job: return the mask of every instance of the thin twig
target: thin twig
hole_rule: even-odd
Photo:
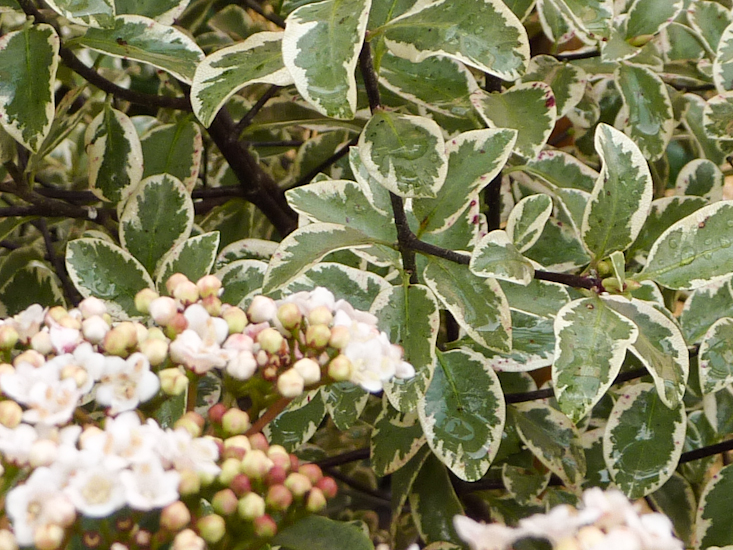
[[[272,13],[267,13],[258,3],[253,0],[243,0],[243,4],[265,18],[281,28],[285,28],[285,20],[276,14]]]
[[[351,451],[313,462],[322,468],[327,468],[341,465],[370,458],[370,448],[362,448]]]
[[[286,189],[291,189],[296,188],[307,184],[319,173],[339,160],[348,153],[350,148],[358,143],[359,136],[357,135],[345,145],[325,160],[311,170]]]
[[[46,249],[49,261],[53,266],[69,301],[75,308],[81,300],[81,296],[70,280],[63,261],[58,256],[55,251],[52,238],[45,218],[42,218],[33,223],[40,231],[42,235]]]
[[[283,397],[271,405],[253,424],[249,430],[244,434],[248,436],[261,433],[265,426],[277,417],[288,406],[292,399]]]
[[[258,100],[255,104],[242,118],[237,124],[234,130],[234,134],[240,139],[242,133],[251,123],[254,118],[271,98],[276,94],[280,87],[276,85],[272,85]]]
[[[501,197],[501,188],[503,176],[503,172],[500,170],[484,189],[483,196],[486,209],[487,223],[489,231],[500,229],[502,204]],[[484,89],[489,92],[501,92],[502,86],[502,79],[490,74],[485,73]]]

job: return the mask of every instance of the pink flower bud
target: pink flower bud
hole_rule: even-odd
[[[53,345],[49,331],[47,329],[43,329],[35,334],[30,340],[30,344],[32,349],[43,355],[49,355],[53,350]]]
[[[125,321],[119,324],[107,332],[103,341],[103,346],[106,352],[111,355],[126,356],[128,351],[137,345],[137,330],[133,323]]]
[[[254,323],[269,322],[276,317],[278,308],[274,300],[265,296],[260,295],[255,296],[247,312],[250,321]]]
[[[17,343],[19,339],[19,335],[17,331],[13,326],[6,324],[0,326],[0,349],[5,350],[12,350]]]
[[[248,324],[248,320],[244,311],[238,307],[231,306],[229,307],[222,307],[221,317],[227,322],[230,334],[234,334],[241,333]]]
[[[214,544],[218,543],[223,538],[226,533],[226,525],[224,520],[220,515],[214,514],[210,514],[203,517],[198,520],[196,526],[200,535],[207,543]]]
[[[239,497],[241,497],[251,492],[251,483],[248,477],[243,474],[238,474],[232,481],[229,486],[235,494]]]
[[[233,435],[244,434],[251,426],[249,415],[244,411],[235,408],[231,408],[222,416],[222,426],[226,435]]]
[[[199,299],[199,291],[195,283],[188,281],[182,281],[173,289],[172,296],[181,303],[186,306],[196,303]]]
[[[138,292],[135,296],[134,301],[136,309],[142,314],[146,314],[150,313],[150,307],[152,302],[158,298],[159,298],[159,294],[155,290],[147,288]]]
[[[330,361],[328,368],[328,374],[333,380],[338,382],[350,380],[353,372],[353,366],[349,358],[344,355],[340,354]]]
[[[321,468],[317,464],[307,463],[309,464],[304,464],[299,467],[298,472],[306,476],[310,480],[311,484],[315,485],[323,476]]]
[[[277,533],[277,525],[273,518],[266,514],[265,514],[253,520],[254,531],[256,535],[262,538],[273,538]]]
[[[164,363],[168,356],[169,345],[167,341],[155,338],[148,338],[141,342],[139,346],[140,350],[147,358],[151,366],[158,366]]]
[[[107,310],[105,302],[98,298],[94,297],[87,297],[79,303],[78,308],[84,319],[87,319],[96,316],[101,316],[108,312]]]
[[[169,277],[169,278],[166,282],[166,289],[168,294],[172,296],[176,287],[181,283],[190,282],[190,281],[184,274],[180,273],[175,273]]]
[[[223,444],[225,449],[232,448],[237,448],[242,449],[245,453],[252,449],[249,438],[243,435],[235,435],[224,440]]]
[[[283,484],[287,476],[287,471],[283,467],[278,465],[274,465],[268,472],[266,476],[266,483],[271,486],[274,485]]]
[[[278,353],[284,340],[283,336],[275,328],[267,328],[259,333],[257,336],[257,341],[264,350],[272,354]]]
[[[188,386],[188,379],[179,368],[170,368],[161,370],[158,374],[160,381],[161,389],[166,395],[175,396],[182,395]]]
[[[252,449],[260,450],[264,452],[267,452],[270,446],[265,436],[261,433],[256,433],[249,436],[250,445]]]
[[[206,544],[204,540],[200,537],[191,529],[185,529],[177,534],[173,541],[171,548],[171,550],[205,550]]]
[[[180,472],[179,493],[182,496],[197,494],[201,488],[201,480],[197,472],[187,469]]]
[[[199,279],[196,283],[202,298],[205,298],[209,296],[218,296],[223,284],[215,275],[208,275]]]
[[[226,406],[222,403],[216,403],[209,409],[207,414],[211,422],[215,424],[221,424],[223,416],[227,410]],[[225,444],[226,447],[226,441]]]
[[[272,510],[279,511],[286,511],[293,502],[293,494],[283,485],[277,484],[269,487],[266,498],[266,506]]]
[[[100,316],[92,316],[85,319],[82,323],[82,334],[86,340],[93,344],[98,344],[103,341],[103,340],[110,328],[109,324]]]
[[[350,340],[350,331],[346,326],[340,325],[331,328],[331,336],[329,340],[329,346],[334,348],[340,350],[346,347]]]
[[[331,330],[324,324],[310,325],[306,331],[306,345],[314,349],[322,349],[327,346],[331,336]]]
[[[289,474],[285,481],[285,485],[293,494],[297,498],[301,498],[312,488],[312,484],[308,477],[303,474],[296,472],[294,472]]]
[[[237,496],[235,494],[229,487],[216,493],[213,497],[211,503],[214,511],[223,516],[229,516],[237,510],[238,502]]]
[[[272,462],[262,450],[254,449],[247,453],[241,463],[241,472],[250,478],[256,480],[263,480],[269,470],[273,466]]]
[[[207,296],[202,299],[202,305],[209,315],[216,317],[220,316],[222,309],[222,303],[220,299],[216,296]]]
[[[317,325],[321,324],[326,325],[330,325],[333,320],[333,315],[329,308],[325,306],[318,306],[311,311],[308,316],[308,320],[310,325]]]
[[[174,340],[177,336],[185,331],[188,327],[188,321],[183,313],[176,313],[173,317],[168,324],[166,328],[166,335]]]
[[[149,313],[153,320],[160,326],[167,326],[178,312],[177,305],[174,299],[166,296],[153,299],[149,305]]]
[[[229,486],[236,476],[241,473],[242,461],[232,458],[227,458],[221,464],[221,471],[217,478],[220,483],[225,486]]]
[[[174,425],[175,428],[184,428],[194,437],[200,437],[206,420],[197,412],[189,411],[179,418]]]
[[[327,502],[325,497],[322,491],[319,488],[315,487],[308,493],[306,500],[306,510],[312,513],[317,513],[323,510],[326,506]]]
[[[10,429],[17,427],[21,422],[23,410],[17,402],[10,400],[0,401],[0,424]]]
[[[277,382],[277,388],[279,393],[283,396],[289,398],[295,398],[302,394],[304,389],[304,381],[302,376],[292,368],[279,375]]]
[[[298,327],[302,320],[302,315],[297,305],[293,303],[287,303],[279,306],[277,313],[277,317],[286,330],[291,331]]]
[[[310,385],[318,383],[321,377],[321,368],[315,361],[309,358],[303,358],[294,363],[293,367],[303,379],[305,385]]]
[[[239,500],[237,510],[238,508],[238,513],[241,518],[247,520],[253,520],[264,515],[266,507],[264,499],[259,495],[255,493],[248,493]]]
[[[335,497],[338,491],[338,487],[334,479],[330,477],[324,476],[316,483],[316,487],[320,489],[326,497],[330,499]]]

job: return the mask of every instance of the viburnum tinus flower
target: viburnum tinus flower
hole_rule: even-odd
[[[110,406],[110,414],[114,415],[122,411],[132,410],[137,407],[139,403],[147,401],[156,394],[160,386],[160,382],[157,376],[150,371],[150,365],[146,356],[141,353],[134,353],[125,360],[117,356],[106,357],[99,384],[96,390],[96,400],[99,404]]]

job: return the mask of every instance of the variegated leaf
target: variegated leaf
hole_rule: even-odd
[[[733,465],[726,465],[709,480],[702,493],[697,510],[695,526],[695,550],[720,547],[726,549],[730,549],[730,544],[733,539],[733,524],[730,520],[729,496],[733,490]]]
[[[569,303],[558,312],[554,324],[556,340],[555,359],[552,369],[552,379],[559,408],[575,423],[583,418],[604,395],[619,372],[627,350],[637,339],[639,330],[633,322],[612,310],[600,298],[582,298]]]
[[[520,253],[530,248],[539,238],[552,212],[552,200],[548,195],[539,194],[526,197],[519,202],[512,210],[507,221],[506,232],[509,238]]]
[[[713,79],[717,90],[720,94],[733,90],[733,24],[730,24],[725,30],[721,37],[715,57],[713,61]]]
[[[655,160],[661,157],[664,153],[677,123],[675,119],[670,98],[665,84],[657,74],[647,67],[622,63],[616,70],[614,74],[615,81],[619,88],[624,104],[623,108],[625,133],[632,138],[646,158],[650,160]]]
[[[414,456],[426,442],[418,417],[417,410],[414,408],[407,412],[400,412],[391,405],[388,399],[384,398],[382,409],[375,422],[370,441],[371,455],[371,464],[376,475],[380,477],[393,473],[398,470]]]
[[[727,278],[733,270],[733,238],[730,233],[733,226],[733,201],[722,201],[704,207],[672,225],[659,237],[652,247],[647,263],[637,280],[651,279],[668,288],[691,290],[712,282]]]
[[[436,256],[430,256],[422,273],[425,283],[471,338],[484,347],[495,351],[506,352],[511,351],[511,318],[507,301],[497,281],[491,278],[481,278],[472,273],[466,265],[459,265]]]
[[[467,0],[460,2],[448,0],[418,0],[409,11],[387,23],[384,33],[386,43],[392,53],[417,63],[429,57],[441,55],[454,58],[468,65],[510,81],[516,80],[525,71],[529,58],[529,43],[526,31],[517,17],[499,0]]]
[[[128,198],[142,178],[143,172],[143,156],[141,144],[134,126],[128,116],[108,105],[92,120],[87,128],[85,136],[86,150],[88,157],[89,182],[92,192],[101,199],[117,203],[123,202]]]
[[[46,3],[50,8],[70,21],[70,22],[85,26],[100,27],[111,27],[116,14],[115,3],[113,0],[48,0]]]
[[[551,0],[561,15],[576,31],[587,39],[593,41],[610,38],[611,22],[614,14],[613,7],[613,0]]]
[[[685,340],[678,326],[664,314],[647,302],[632,298],[630,301],[620,296],[604,296],[605,303],[615,311],[628,319],[638,327],[638,336],[631,345],[630,349],[642,363],[653,377],[655,386],[662,402],[669,408],[679,407],[685,392],[689,371],[689,354]]]
[[[283,61],[291,75],[300,94],[321,113],[332,118],[352,119],[356,111],[356,85],[354,73],[364,38],[371,0],[324,0],[295,9],[287,18],[282,47]]]
[[[419,223],[417,234],[419,238],[425,233],[439,232],[449,229],[469,206],[472,195],[486,187],[501,170],[510,155],[516,139],[516,132],[508,129],[485,129],[464,132],[447,142],[445,150],[449,161],[445,181],[435,198],[412,199],[412,209]]]
[[[315,390],[305,393],[291,402],[284,411],[264,427],[263,433],[271,444],[281,445],[289,452],[295,451],[310,439],[315,433],[326,414],[325,404],[320,390]]]
[[[249,259],[244,259],[231,262],[214,274],[221,280],[224,291],[220,297],[223,303],[227,303],[241,307],[248,303],[255,294],[261,294],[261,290],[262,284],[267,267],[266,263],[261,261]]]
[[[719,140],[729,141],[733,140],[733,91],[727,91],[709,99],[704,105],[702,123],[705,132],[709,138]],[[723,145],[729,148],[731,144]]]
[[[359,386],[347,381],[327,385],[321,387],[321,393],[328,413],[331,418],[338,429],[344,431],[351,429],[356,423],[367,404],[369,399],[369,393]]]
[[[144,161],[144,167],[143,178],[160,174],[169,174],[179,179],[189,193],[193,190],[200,169],[203,146],[200,127],[193,120],[184,119],[177,123],[158,126],[145,133],[141,139],[141,144]]]
[[[172,26],[164,25],[152,19],[137,15],[121,15],[115,17],[113,27],[108,29],[89,28],[86,34],[69,42],[112,56],[146,63],[170,73],[175,77],[189,84],[192,82],[197,65],[203,60],[204,54],[195,42],[186,34]]]
[[[671,477],[677,467],[685,439],[686,425],[686,415],[684,407],[667,408],[661,401],[652,384],[638,383],[624,388],[613,408],[606,427],[603,444],[605,461],[612,478],[620,490],[633,500],[643,497],[657,490]]]
[[[527,402],[509,406],[507,410],[523,443],[529,448],[539,461],[559,477],[568,487],[579,487],[586,473],[585,455],[581,444],[578,430],[565,415],[547,405],[540,402]]]
[[[700,384],[703,394],[713,393],[723,389],[733,383],[733,317],[723,317],[715,322],[707,331],[701,342],[698,355]]]
[[[65,301],[60,281],[54,271],[47,265],[40,261],[32,260],[26,265],[16,271],[0,286],[0,315],[7,317],[18,314],[33,304],[42,304],[46,306],[58,305],[65,306]]]
[[[473,250],[470,263],[471,272],[481,277],[490,277],[526,285],[531,281],[534,275],[534,268],[531,262],[519,253],[504,230],[494,230],[482,238]]]
[[[536,159],[529,160],[521,169],[532,175],[540,178],[554,187],[576,189],[588,192],[592,191],[598,176],[597,172],[568,153],[556,150],[543,150]]]
[[[638,235],[646,218],[651,205],[653,185],[652,178],[645,159],[634,142],[622,133],[607,124],[598,124],[595,136],[595,148],[604,163],[584,214],[582,226],[582,237],[587,247],[598,261],[615,250],[623,251],[631,245]]]
[[[161,292],[165,290],[165,283],[169,277],[175,273],[182,273],[195,282],[200,278],[210,273],[213,267],[219,245],[220,235],[218,231],[214,231],[191,237],[178,245],[165,255],[157,267],[156,285]]]
[[[714,1],[699,1],[691,3],[687,12],[687,18],[692,28],[696,31],[704,46],[708,51],[711,57],[714,57],[719,45],[720,40],[726,29],[733,21],[733,15],[730,10],[719,3]]]
[[[569,63],[557,61],[554,57],[547,55],[537,55],[531,59],[527,72],[522,78],[522,82],[543,81],[551,86],[556,102],[557,118],[564,116],[579,103],[584,96],[587,82],[587,75],[583,69]]]
[[[723,192],[724,176],[720,168],[711,161],[707,159],[693,159],[682,167],[679,173],[676,180],[675,190],[677,195],[699,196],[707,199],[714,203],[723,199]]]
[[[374,238],[356,230],[341,225],[328,223],[313,223],[300,228],[287,236],[281,243],[270,262],[263,285],[263,292],[268,293],[287,284],[330,252],[338,250],[369,246],[375,243]],[[389,246],[393,243],[382,243]]]
[[[59,60],[59,37],[50,25],[42,24],[28,26],[21,30],[10,32],[0,38],[0,123],[6,132],[24,146],[34,152],[38,151],[50,130],[54,116],[54,87]]]
[[[372,116],[360,136],[358,145],[360,158],[370,175],[386,188],[401,197],[435,197],[446,179],[448,164],[442,132],[438,124],[429,118],[404,115],[378,110]]]
[[[666,515],[672,522],[675,535],[684,542],[687,548],[692,548],[692,537],[694,532],[697,507],[697,500],[696,495],[688,479],[676,472],[663,486],[649,496],[656,510]]]
[[[119,225],[120,241],[123,247],[140,261],[149,273],[153,273],[158,263],[167,252],[187,239],[193,226],[194,206],[190,196],[181,182],[171,175],[164,174],[157,176],[152,176],[142,181],[126,203]]]
[[[537,262],[546,270],[563,272],[573,270],[588,264],[590,258],[573,228],[551,217],[546,224],[542,234],[536,243],[523,254],[528,258]]]
[[[293,78],[285,67],[282,55],[282,32],[260,32],[249,37],[242,42],[220,49],[206,57],[196,68],[191,89],[191,101],[194,112],[204,126],[208,127],[222,106],[238,91],[246,86],[257,83],[261,83],[285,86],[293,83]]]
[[[733,294],[729,280],[724,279],[697,289],[690,294],[684,304],[679,320],[688,345],[692,345],[700,342],[714,322],[724,317],[733,317]]]
[[[684,0],[635,0],[628,11],[627,34],[627,41],[636,42],[647,40],[659,32],[673,22],[682,9],[685,4]]]
[[[406,380],[394,379],[384,384],[384,391],[393,407],[403,412],[414,411],[418,401],[424,394],[432,378],[436,362],[435,348],[440,322],[438,304],[434,295],[427,287],[419,285],[392,286],[378,295],[369,312],[378,317],[380,329],[386,332],[391,342],[397,343],[402,346],[405,352],[405,360],[411,363],[416,371],[415,377]]]
[[[235,241],[222,248],[217,257],[217,265],[221,266],[237,260],[246,259],[269,260],[277,249],[278,243],[272,241],[260,239],[248,238]]]
[[[422,540],[429,544],[438,541],[448,541],[463,547],[453,525],[453,518],[457,515],[463,515],[464,511],[445,466],[434,455],[430,454],[425,461],[414,483],[409,496],[409,502],[412,514],[419,534]],[[447,550],[453,550],[450,546]]]
[[[114,0],[116,10],[116,14],[133,14],[142,15],[154,19],[164,25],[173,25],[176,19],[182,14],[189,4],[191,0]]]
[[[117,318],[126,318],[139,314],[134,303],[135,294],[145,288],[154,288],[153,282],[144,267],[129,253],[113,244],[97,238],[83,238],[69,241],[66,252],[66,266],[71,280],[84,298],[94,296],[107,302],[108,312]]]
[[[472,101],[476,109],[488,126],[495,128],[509,128],[517,130],[517,139],[514,151],[530,160],[537,157],[547,141],[555,125],[557,115],[555,99],[552,90],[549,85],[543,82],[529,82],[516,85],[502,93],[489,93],[478,91],[472,95]]]
[[[547,319],[553,319],[561,308],[571,301],[566,286],[558,283],[534,279],[527,285],[523,285],[500,280],[500,285],[506,296],[511,310],[518,311],[531,315]]]
[[[433,378],[424,397],[418,403],[419,418],[429,445],[435,454],[456,476],[466,481],[478,481],[485,474],[494,458],[501,442],[505,419],[505,408],[503,392],[497,376],[482,356],[463,348],[444,353],[438,352],[438,361]]]
[[[725,144],[709,135],[705,125],[704,115],[706,111],[711,112],[704,98],[695,94],[689,93],[684,95],[685,105],[684,116],[682,120],[691,137],[699,156],[709,159],[717,165],[721,165],[725,160],[725,154],[721,148]],[[706,2],[712,4],[714,2]]]

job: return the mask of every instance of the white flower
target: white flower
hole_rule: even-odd
[[[121,482],[120,474],[122,469],[120,461],[108,458],[103,455],[86,451],[81,451],[78,456],[77,469],[72,472],[64,492],[79,511],[85,516],[97,518],[107,517],[124,506],[126,501],[124,488]]]
[[[265,296],[259,295],[254,297],[247,311],[250,321],[254,323],[268,322],[276,318],[277,311],[278,307],[275,301]]]
[[[453,522],[456,531],[460,538],[469,544],[471,550],[504,550],[510,548],[513,543],[522,536],[521,532],[501,524],[494,523],[490,524],[481,524],[467,517],[458,515],[454,517]]]
[[[81,438],[81,448],[102,454],[119,457],[124,460],[125,465],[145,460],[154,449],[159,438],[163,436],[164,432],[153,419],[149,419],[146,424],[142,424],[136,412],[128,411],[120,414],[114,418],[108,417],[105,421],[105,427],[104,431],[97,429],[86,429]]]
[[[203,341],[215,343],[221,345],[227,337],[228,333],[228,327],[227,323],[224,319],[217,317],[212,317],[201,304],[192,304],[184,311],[184,316],[188,322],[188,329],[193,330],[200,336]]]
[[[183,365],[197,374],[203,374],[215,367],[220,368],[224,367],[228,361],[230,353],[220,347],[216,340],[203,340],[198,333],[191,329],[187,329],[177,336],[176,340],[171,344],[169,350],[171,359],[175,362]]]
[[[98,403],[112,407],[110,412],[113,416],[119,412],[135,409],[140,402],[146,402],[157,393],[160,386],[160,382],[157,376],[150,371],[150,365],[148,360],[143,354],[138,352],[131,355],[127,360],[117,357],[106,357],[103,371],[95,398]]]
[[[97,344],[103,341],[105,336],[111,327],[101,316],[93,316],[85,319],[82,323],[82,332],[85,339],[93,344]]]
[[[74,350],[77,345],[81,342],[81,332],[79,329],[64,327],[54,322],[49,328],[50,339],[54,350],[58,354],[68,353]]]
[[[33,445],[39,437],[36,428],[27,424],[21,424],[12,429],[0,425],[0,452],[6,461],[19,465],[25,465],[29,460],[29,456]]]
[[[57,525],[66,527],[74,521],[75,517],[74,507],[67,496],[61,491],[61,477],[49,468],[42,467],[35,470],[24,484],[18,485],[9,491],[5,503],[5,509],[11,520],[17,541],[22,546],[29,546],[33,544],[35,530],[50,525]]]
[[[12,319],[8,319],[6,322],[15,328],[19,335],[19,340],[23,343],[27,344],[30,340],[39,330],[44,321],[46,310],[38,304],[33,304],[21,312],[15,315]]]
[[[104,315],[107,311],[106,305],[104,301],[95,297],[87,297],[79,303],[78,308],[85,320],[92,317]]]
[[[131,466],[131,469],[123,470],[120,474],[121,482],[124,487],[127,503],[133,509],[145,511],[155,508],[161,508],[178,500],[178,486],[180,482],[180,475],[176,470],[167,471],[163,469],[159,456],[149,453],[144,460],[140,460]]]
[[[546,538],[554,544],[569,536],[573,536],[579,527],[583,525],[582,520],[575,509],[568,505],[559,505],[546,514],[536,514],[519,521],[519,526],[523,532],[523,536],[532,536],[540,538]]]
[[[226,367],[226,371],[229,375],[238,380],[247,380],[253,376],[257,369],[257,363],[251,351],[244,350],[237,353],[235,357],[228,362]]]
[[[173,466],[177,471],[192,470],[202,474],[217,475],[221,470],[216,461],[219,455],[216,443],[210,439],[202,438],[193,438],[190,433],[182,428],[174,430],[167,429],[156,442],[156,450],[168,465]]]

